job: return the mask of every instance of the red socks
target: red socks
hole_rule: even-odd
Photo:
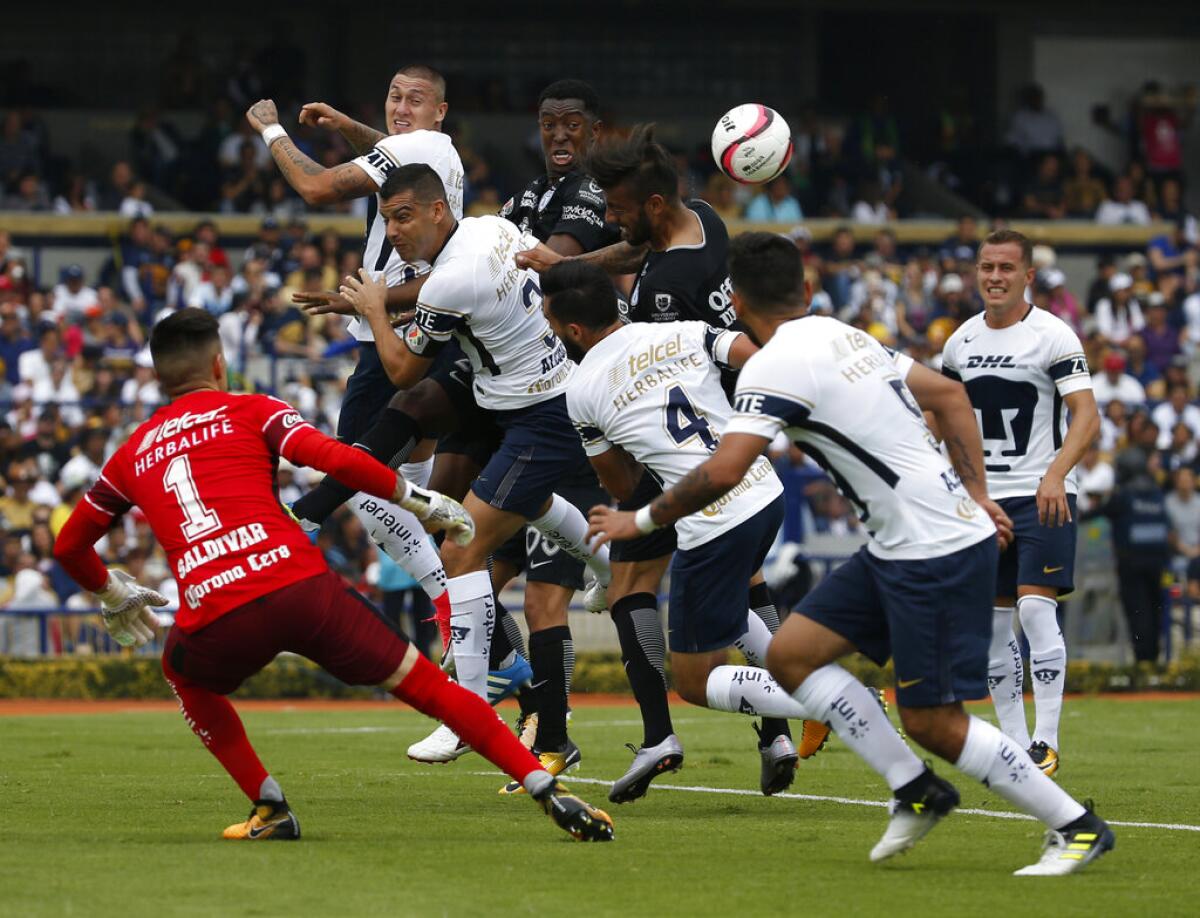
[[[264,780],[269,776],[247,738],[243,725],[233,706],[225,697],[189,682],[185,678],[172,674],[167,680],[179,701],[183,715],[194,732],[221,764],[252,802],[258,799]]]
[[[433,617],[438,627],[443,647],[443,654],[449,649],[451,642],[450,620],[451,616],[451,606],[448,590],[433,600],[435,612]]]
[[[418,656],[412,670],[392,692],[394,696],[449,727],[478,753],[522,784],[529,773],[542,769],[538,760],[524,748],[491,707],[480,697],[454,683],[436,666],[423,656]]]

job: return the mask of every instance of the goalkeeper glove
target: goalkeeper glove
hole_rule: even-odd
[[[475,525],[471,516],[459,502],[438,492],[421,488],[402,478],[398,478],[395,500],[400,506],[414,514],[430,530],[445,530],[448,536],[459,545],[468,545],[475,535]]]
[[[160,623],[147,606],[167,606],[168,600],[157,592],[139,584],[128,573],[111,569],[105,585],[97,594],[101,601],[103,623],[108,632],[122,647],[143,646],[155,637]]]

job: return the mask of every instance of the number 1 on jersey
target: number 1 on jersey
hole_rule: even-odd
[[[163,487],[174,494],[184,515],[185,521],[181,528],[185,537],[189,542],[222,528],[218,514],[204,505],[199,495],[190,467],[190,458],[186,453],[173,459],[167,466],[163,479]]]

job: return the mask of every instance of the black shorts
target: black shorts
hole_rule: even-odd
[[[776,538],[784,516],[785,502],[781,494],[771,503],[737,525],[698,547],[677,550],[672,560],[668,615],[669,644],[672,652],[703,653],[729,647],[746,632],[749,609],[749,582],[761,566]]]
[[[998,544],[992,535],[976,544],[944,556],[909,560],[885,560],[872,555],[865,546],[820,582],[801,602],[796,612],[818,622],[848,640],[863,654],[882,667],[889,657],[894,658],[897,695],[900,706],[933,706],[986,697]]]
[[[1018,586],[1031,585],[1056,587],[1059,597],[1073,590],[1073,574],[1076,550],[1076,495],[1067,495],[1072,521],[1061,526],[1044,525],[1039,522],[1035,496],[1004,498],[997,501],[1013,522],[1013,541],[1000,556],[997,577],[997,597],[1016,598]]]
[[[676,550],[677,542],[676,533],[673,524],[636,539],[612,542],[610,548],[610,562],[615,563],[631,563],[659,559],[672,554]],[[618,503],[618,510],[636,510],[649,503],[662,493],[661,487],[648,472],[644,472],[640,481],[629,499]]]
[[[584,589],[586,565],[570,555],[548,540],[532,526],[525,526],[493,553],[493,557],[514,565],[518,571],[525,570],[526,581],[553,584],[576,590]],[[589,462],[585,460],[575,475],[554,488],[555,493],[569,501],[586,516],[591,507],[608,502],[608,496],[601,487]]]
[[[456,430],[439,438],[436,452],[466,455],[480,468],[484,467],[498,448],[503,437],[503,432],[487,412],[478,406],[473,395],[473,373],[470,362],[456,342],[452,342],[439,352],[427,375],[443,389],[454,406],[456,417]]]
[[[378,420],[397,390],[389,378],[373,341],[361,341],[359,345],[359,356],[354,370],[347,381],[338,417],[337,428],[338,439],[346,443],[354,443],[368,431]]]

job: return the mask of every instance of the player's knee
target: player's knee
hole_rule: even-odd
[[[788,693],[795,691],[813,671],[805,663],[793,654],[788,653],[786,646],[774,638],[768,645],[765,664],[772,677]]]
[[[673,674],[674,688],[685,701],[693,705],[708,706],[707,691],[707,678],[700,678],[695,674],[687,672]]]
[[[942,706],[936,707],[900,707],[899,711],[901,723],[907,735],[920,746],[949,761],[955,761],[961,751],[965,730],[957,729],[959,725],[953,712]]]
[[[444,397],[439,386],[426,378],[410,389],[400,391],[391,400],[389,408],[404,413],[413,419],[423,431],[428,431],[440,426],[444,405]]]

